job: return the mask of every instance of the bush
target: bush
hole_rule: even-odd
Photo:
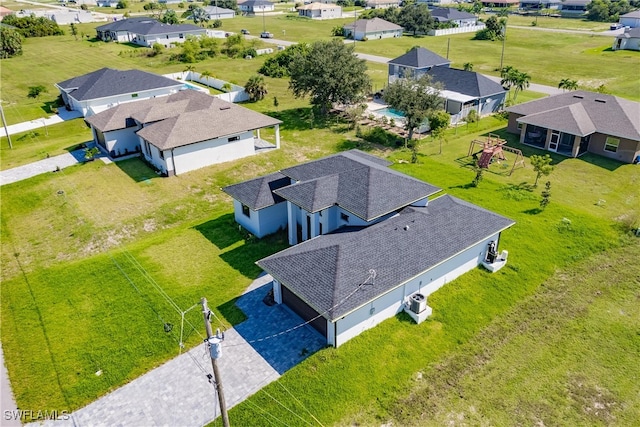
[[[465,119],[466,122],[469,123],[474,123],[480,120],[477,112],[476,110],[470,110]]]
[[[28,97],[31,98],[38,98],[40,94],[47,91],[46,87],[42,85],[37,85],[39,86],[32,86],[28,88]]]
[[[391,147],[398,147],[403,145],[403,140],[397,135],[387,131],[380,127],[375,127],[363,130],[360,129],[357,133],[357,136],[369,142]]]
[[[124,0],[121,0],[117,3],[116,8],[117,9],[126,9],[128,7],[128,3]]]
[[[218,28],[222,27],[223,23],[222,20],[218,19],[216,19],[212,21],[211,26],[214,28]]]

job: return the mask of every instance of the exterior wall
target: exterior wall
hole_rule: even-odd
[[[604,150],[607,135],[596,133],[591,136],[588,149],[589,152],[626,163],[632,163],[635,158],[640,154],[640,141],[636,141],[620,138],[620,143],[616,152],[610,152]]]
[[[356,40],[362,40],[365,36],[369,40],[382,39],[389,38],[402,37],[402,29],[396,30],[389,30],[370,32],[364,32],[356,31]]]
[[[456,34],[474,32],[476,32],[485,28],[485,24],[473,25],[465,24],[454,28],[443,29],[433,30],[429,30],[428,33],[429,36],[438,36]]]
[[[184,87],[183,83],[176,82],[176,86],[162,88],[145,91],[137,92],[135,98],[132,93],[113,96],[112,97],[81,101],[77,100],[70,95],[65,96],[69,102],[71,109],[77,111],[81,111],[84,117],[87,117],[104,110],[126,102],[132,102],[161,96],[165,96],[174,93]]]
[[[619,22],[621,25],[630,27],[631,28],[636,28],[640,27],[640,18],[628,17],[620,17]]]
[[[272,234],[287,226],[287,205],[285,201],[272,206],[257,211],[249,209],[249,218],[243,213],[242,204],[238,201],[234,199],[234,217],[236,222],[254,235],[259,238]]]
[[[269,5],[256,5],[255,7],[247,5],[240,4],[238,5],[241,11],[246,13],[253,14],[273,11],[275,8],[273,4]]]
[[[522,131],[518,128],[518,124],[516,120],[521,117],[522,117],[522,115],[513,113],[509,113],[508,124],[507,131],[514,134],[520,134],[521,132]]]
[[[640,51],[640,38],[628,38],[630,39],[622,38],[616,38],[612,47],[613,50],[631,50]],[[618,45],[619,42],[619,47]]]
[[[327,19],[342,18],[342,11],[340,7],[330,7],[332,6],[327,6],[327,9],[315,10],[299,10],[299,16],[308,17],[312,19]]]
[[[165,150],[164,155],[166,164],[166,168],[165,172],[169,175],[180,174],[214,164],[225,162],[249,156],[255,154],[254,140],[252,132],[244,132],[238,141],[228,142],[228,137],[220,138],[180,147],[170,150]]]
[[[480,109],[479,113],[481,117],[487,115],[500,111],[501,107],[503,106],[505,101],[506,93],[501,93],[503,94],[494,95],[487,97],[481,98],[479,101]]]
[[[211,13],[213,14],[208,14],[208,16],[210,20],[221,19],[228,19],[233,18],[235,17],[235,13]]]
[[[104,133],[104,147],[110,156],[115,157],[136,152],[140,147],[140,142],[139,137],[134,133],[140,128],[136,127],[127,128]],[[99,143],[97,138],[95,143]],[[100,133],[96,130],[96,134]]]
[[[488,244],[492,240],[496,242],[496,248],[499,248],[499,233],[498,233],[448,260],[440,264],[381,296],[369,303],[364,305],[335,322],[336,335],[335,342],[328,342],[337,347],[366,330],[371,328],[402,311],[406,300],[414,293],[419,292],[427,297],[449,282],[478,266],[485,257]]]
[[[150,47],[157,43],[169,48],[171,44],[178,43],[182,43],[186,40],[188,36],[193,36],[198,37],[206,35],[206,29],[198,30],[180,32],[174,32],[165,34],[149,35],[136,35],[130,42],[143,46]]]

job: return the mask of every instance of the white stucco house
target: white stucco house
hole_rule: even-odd
[[[172,44],[183,43],[189,37],[199,37],[207,35],[207,30],[192,24],[165,24],[151,18],[145,17],[140,18],[130,18],[112,22],[101,26],[96,27],[97,39],[104,41],[112,41],[133,43],[141,46],[150,47],[157,43],[169,48]]]
[[[326,3],[314,2],[297,8],[299,16],[303,17],[307,17],[313,19],[334,19],[342,17],[342,8],[336,4],[330,3]]]
[[[394,7],[399,7],[401,1],[397,0],[368,0],[366,3],[366,8],[373,9],[384,9]]]
[[[183,90],[171,95],[117,106],[87,118],[86,122],[90,125],[95,141],[100,148],[112,157],[116,157],[138,152],[164,176],[173,176],[211,165],[253,155],[266,148],[279,148],[280,142],[279,127],[281,121],[195,90]],[[260,139],[260,128],[275,128],[275,145]]]
[[[623,33],[618,35],[614,41],[612,48],[614,50],[631,50],[640,51],[640,27],[637,28],[625,29]]]
[[[362,19],[358,20],[354,23],[350,23],[343,26],[344,36],[348,38],[354,38],[354,31],[356,40],[374,40],[379,39],[401,37],[403,33],[403,27],[380,18],[374,18],[372,19]]]
[[[632,28],[640,28],[640,10],[636,10],[625,14],[619,17],[619,22],[622,26]]]
[[[257,235],[286,228],[292,247],[260,260],[256,263],[273,277],[273,294],[276,302],[287,306],[324,336],[328,344],[336,347],[404,310],[419,322],[431,311],[426,305],[427,297],[448,282],[487,261],[487,257],[495,256],[502,232],[514,224],[511,220],[446,194],[429,201],[441,189],[390,169],[391,163],[358,150],[351,150],[282,170],[273,174],[225,187],[224,191],[233,197],[236,221]],[[423,304],[412,304],[420,299]]]
[[[224,8],[216,6],[206,6],[203,8],[207,14],[207,15],[210,20],[221,19],[229,19],[235,17],[235,11],[231,9]]]
[[[108,68],[103,68],[93,72],[66,80],[55,84],[59,91],[66,108],[70,110],[80,111],[86,117],[120,104],[169,95],[185,88],[185,83],[151,73],[139,70],[119,70]]]
[[[256,14],[266,12],[271,12],[275,10],[274,3],[267,0],[246,0],[238,3],[238,7],[243,14],[248,15]]]

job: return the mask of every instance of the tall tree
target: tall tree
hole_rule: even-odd
[[[22,55],[22,41],[23,37],[19,32],[11,28],[4,26],[0,26],[0,58],[9,58],[15,56]]]
[[[515,101],[519,92],[527,89],[530,85],[530,75],[524,72],[517,72],[513,78],[515,91],[514,90],[514,95],[513,99],[515,103]]]
[[[407,32],[412,32],[414,36],[419,32],[424,33],[435,27],[435,22],[430,13],[426,4],[421,3],[409,6],[406,6],[401,9],[398,18],[399,23]]]
[[[386,87],[384,93],[384,101],[392,108],[402,113],[405,118],[405,128],[408,133],[408,140],[411,148],[414,153],[413,160],[417,151],[417,145],[413,138],[414,131],[421,125],[430,114],[443,107],[444,103],[444,99],[440,96],[441,85],[432,81],[431,75],[424,74],[417,78],[405,78],[397,80]]]
[[[209,20],[209,16],[205,10],[202,8],[197,6],[191,9],[191,16],[195,24],[206,24]]]
[[[177,24],[179,23],[179,19],[174,9],[169,9],[167,10],[166,10],[161,19],[161,22],[168,24]]]
[[[355,55],[353,44],[345,45],[342,41],[336,39],[329,41],[318,41],[313,43],[306,54],[297,51],[289,65],[290,82],[289,87],[297,98],[310,95],[312,105],[319,107],[321,113],[325,115],[334,103],[347,104],[353,104],[362,99],[371,86],[371,82],[367,72],[366,62]]]
[[[263,76],[257,75],[252,75],[249,79],[245,85],[245,92],[248,94],[251,101],[255,101],[262,100],[268,92],[265,81]]]
[[[560,82],[559,81],[558,88],[563,90],[563,92],[567,90],[571,91],[576,90],[578,89],[578,85],[576,80],[572,80],[567,78],[563,78]]]

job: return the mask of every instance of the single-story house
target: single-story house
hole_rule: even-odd
[[[425,73],[434,67],[449,67],[451,63],[449,60],[425,48],[417,47],[398,57],[393,59],[388,62],[388,80],[390,84],[397,79],[412,76],[416,78]]]
[[[366,3],[366,8],[371,9],[384,9],[394,7],[399,7],[400,3],[400,0],[368,0]]]
[[[481,0],[483,7],[496,8],[504,8],[515,7],[519,6],[520,0]]]
[[[353,38],[354,30],[354,24],[355,26],[355,40],[371,40],[397,37],[401,37],[403,33],[403,28],[400,26],[380,18],[374,18],[372,19],[362,19],[358,20],[354,23],[350,23],[343,26],[344,35],[348,38]]]
[[[103,68],[93,72],[54,84],[58,89],[67,109],[81,111],[84,116],[88,116],[120,104],[168,95],[176,92],[185,88],[185,83],[141,70],[117,70],[109,68]]]
[[[48,18],[55,22],[59,25],[69,25],[72,23],[76,24],[79,23],[90,23],[94,21],[94,19],[90,11],[80,10],[58,10],[47,15]]]
[[[97,38],[103,41],[113,41],[134,43],[143,46],[150,47],[157,43],[169,48],[171,44],[184,42],[188,36],[200,37],[206,35],[206,29],[190,24],[178,24],[174,25],[162,23],[156,20],[148,18],[129,18],[96,27]]]
[[[454,23],[458,27],[473,26],[477,25],[478,20],[476,16],[470,13],[452,8],[444,7],[441,7],[430,10],[431,15],[437,22],[442,23]]]
[[[474,268],[486,260],[489,250],[496,251],[502,232],[514,224],[511,220],[446,194],[431,201],[427,198],[438,192],[438,188],[390,169],[390,162],[354,149],[282,170],[274,174],[226,187],[225,191],[233,197],[236,215],[246,225],[247,214],[253,217],[253,223],[269,224],[271,228],[286,228],[294,246],[261,260],[256,263],[273,277],[273,292],[276,303],[285,304],[324,336],[329,344],[337,347],[366,330],[408,308],[417,293],[423,299],[453,279]],[[301,235],[304,241],[298,244],[296,235]]]
[[[115,8],[119,2],[121,0],[96,0],[96,3],[97,7],[110,7]]]
[[[613,50],[633,50],[640,51],[640,27],[637,28],[625,29],[625,31],[617,36],[612,47]]]
[[[507,108],[509,115],[508,132],[520,134],[520,143],[572,157],[577,157],[587,152],[593,153],[627,163],[632,163],[640,154],[640,103],[609,95],[585,91],[572,91],[565,93],[535,100]]]
[[[640,10],[636,10],[625,14],[619,17],[619,22],[622,26],[626,27],[635,28],[640,28]]]
[[[221,19],[229,19],[235,17],[235,11],[231,9],[224,8],[215,6],[206,6],[203,8],[207,14],[207,15],[210,20]]]
[[[560,7],[560,11],[564,14],[573,14],[577,15],[586,13],[587,9],[587,5],[592,1],[590,0],[566,0],[561,3]]]
[[[313,19],[333,19],[342,17],[342,8],[336,4],[330,3],[322,3],[316,2],[301,6],[297,9],[300,17],[307,17]]]
[[[553,9],[560,9],[562,2],[562,0],[520,0],[520,7],[527,10],[532,10]]]
[[[238,2],[238,6],[241,12],[246,15],[249,15],[266,12],[270,12],[275,10],[275,7],[273,3],[267,0],[245,0],[247,1]]]
[[[91,126],[94,139],[99,147],[113,157],[139,152],[161,173],[166,176],[177,175],[210,165],[253,155],[257,149],[264,148],[268,143],[259,138],[259,129],[270,127],[275,128],[276,145],[268,144],[273,148],[280,148],[279,126],[282,122],[268,116],[195,90],[183,90],[172,95],[121,105],[86,118],[86,122]]]

